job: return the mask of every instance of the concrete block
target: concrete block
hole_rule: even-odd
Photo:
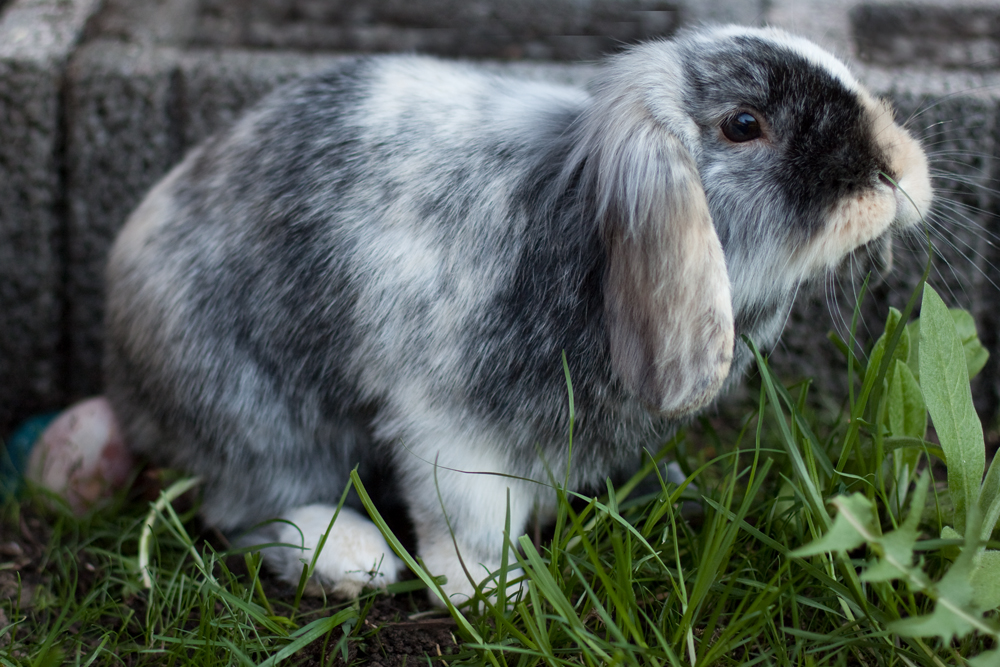
[[[0,434],[6,432],[14,421],[29,413],[57,406],[63,396],[60,357],[62,331],[61,286],[63,268],[60,255],[63,233],[61,212],[65,205],[60,157],[63,140],[61,105],[65,65],[89,17],[96,11],[98,0],[17,0],[6,4],[0,17],[0,307],[4,315],[0,336]]]
[[[319,51],[377,52],[388,51],[413,51],[449,56],[570,60],[593,59],[626,43],[671,33],[680,25],[682,9],[679,3],[660,0],[482,0],[463,0],[345,0],[333,3],[322,0],[180,0],[164,4],[137,3],[126,0],[110,0],[95,27],[102,35],[174,45],[279,49],[302,52]]]
[[[67,388],[73,398],[100,392],[103,302],[103,267],[114,236],[148,189],[182,158],[184,151],[232,121],[240,111],[278,84],[334,63],[336,57],[238,51],[183,51],[176,48],[98,39],[81,48],[71,63],[68,91],[67,190],[69,199],[66,289],[72,375]]]
[[[975,69],[994,69],[1000,66],[1000,9],[995,2],[940,2],[921,4],[879,3],[864,3],[853,8],[849,14],[858,57],[867,62],[890,66],[913,66],[918,65]]]
[[[812,40],[841,57],[850,60],[854,52],[848,13],[858,0],[767,0],[765,13],[762,22],[779,27]]]
[[[276,52],[249,51],[240,49],[212,50],[193,49],[185,52],[179,61],[181,142],[185,148],[190,148],[221,128],[230,125],[242,111],[279,85],[312,73],[331,67],[346,56]]]
[[[153,49],[116,42],[93,42],[81,48],[70,66],[67,99],[67,145],[66,150],[68,211],[66,300],[72,375],[68,378],[68,390],[74,398],[97,391],[100,385],[101,323],[103,308],[103,266],[112,238],[143,193],[182,156],[177,60],[180,52],[168,49]]]

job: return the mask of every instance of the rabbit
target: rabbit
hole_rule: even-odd
[[[406,508],[423,562],[432,575],[446,575],[445,594],[462,601],[502,562],[507,516],[513,538],[554,505],[553,479],[584,489],[627,467],[740,379],[752,359],[742,335],[765,347],[775,344],[799,286],[838,268],[855,249],[873,247],[920,222],[933,198],[924,151],[883,102],[865,90],[842,63],[819,46],[778,29],[720,26],[691,29],[608,56],[587,89],[501,76],[476,66],[415,55],[358,57],[272,93],[229,128],[197,147],[153,189],[125,224],[111,251],[107,271],[105,388],[133,453],[203,478],[203,519],[225,532],[248,531],[282,544],[264,549],[265,562],[284,579],[296,583],[315,553],[355,465],[367,487]],[[348,596],[396,581],[402,564],[351,494],[317,559],[308,588]],[[563,355],[572,381],[575,415],[571,462],[567,452],[570,412]]]

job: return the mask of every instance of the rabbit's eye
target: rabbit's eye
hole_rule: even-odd
[[[731,141],[738,143],[750,141],[761,137],[762,135],[760,124],[756,118],[751,114],[747,112],[742,112],[726,120],[721,127],[724,136]]]

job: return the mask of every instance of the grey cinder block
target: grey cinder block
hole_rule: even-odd
[[[102,35],[172,45],[278,49],[300,52],[320,51],[361,52],[414,51],[447,56],[573,60],[593,59],[624,44],[673,33],[680,24],[682,9],[677,2],[658,0],[426,0],[344,0],[337,2],[318,0],[182,0],[161,4],[134,3],[128,0],[111,0],[95,25]]]
[[[179,90],[176,72],[177,51],[164,49],[152,49],[115,42],[94,42],[80,48],[69,69],[66,154],[67,168],[67,316],[72,370],[68,390],[73,397],[95,392],[99,388],[103,299],[103,266],[111,240],[142,194],[181,157]]]
[[[64,69],[86,21],[96,9],[98,0],[17,0],[6,5],[0,18],[0,312],[4,313],[0,333],[0,433],[6,431],[14,420],[32,412],[56,407],[63,396],[60,356],[62,330],[62,213],[66,200],[62,187],[61,154],[62,141],[61,105]]]
[[[183,157],[185,150],[232,121],[240,111],[280,83],[332,64],[336,57],[305,57],[288,54],[256,54],[244,51],[184,51],[174,48],[99,39],[80,48],[69,69],[67,161],[68,227],[66,295],[72,369],[69,390],[73,397],[100,392],[103,301],[103,267],[114,236],[148,189]]]
[[[1000,66],[1000,7],[994,2],[964,2],[959,4],[947,2],[917,4],[903,3],[864,3],[853,8],[850,13],[851,26],[857,46],[857,55],[864,61],[890,66],[931,65],[941,67],[958,67],[974,69],[994,69]]]

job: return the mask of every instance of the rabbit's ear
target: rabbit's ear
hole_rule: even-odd
[[[656,123],[641,123],[605,134],[605,141],[617,133],[617,140],[601,147],[596,176],[598,213],[609,255],[604,294],[613,367],[619,378],[647,404],[665,414],[675,416],[694,411],[714,399],[728,376],[734,349],[734,324],[729,278],[721,245],[715,230],[695,160],[677,136]]]

